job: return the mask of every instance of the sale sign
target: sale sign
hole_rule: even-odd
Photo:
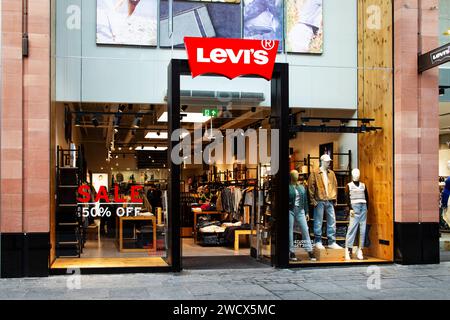
[[[184,39],[188,57],[189,66],[193,77],[206,74],[219,74],[231,79],[244,75],[257,75],[271,81],[279,40],[259,40],[237,39],[186,37]]]

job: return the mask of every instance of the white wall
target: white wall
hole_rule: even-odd
[[[167,66],[171,58],[186,58],[185,51],[153,48],[96,46],[96,0],[57,0],[57,33],[56,66],[57,70],[56,101],[151,103],[162,103],[167,89]],[[286,62],[290,64],[290,107],[310,107],[356,109],[357,101],[357,9],[356,0],[325,0],[324,5],[324,53],[320,55],[310,55],[282,54],[277,57],[277,62]],[[237,80],[232,83],[239,91],[264,92],[266,97],[270,97],[270,86],[263,84],[261,79],[246,83],[244,87]],[[217,79],[210,90],[218,90],[229,85],[230,81],[225,79]],[[82,13],[81,22],[81,30],[76,27],[77,12],[80,8]],[[210,80],[203,78],[202,89],[207,91]],[[199,85],[187,82],[182,89],[191,89]]]

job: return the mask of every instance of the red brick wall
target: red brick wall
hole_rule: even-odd
[[[438,182],[438,159],[439,137],[438,106],[438,69],[427,71],[419,76],[417,69],[417,58],[420,51],[424,53],[438,46],[438,0],[395,0],[394,5],[394,38],[395,90],[395,125],[394,129],[395,145],[395,218],[396,222],[439,222],[438,201],[439,197]],[[423,16],[419,27],[419,14]]]
[[[0,177],[1,181],[0,232],[49,232],[50,180],[50,165],[49,161],[50,153],[50,86],[50,9],[48,0],[29,0],[28,21],[29,45],[29,58],[22,58],[22,1],[12,0],[2,0],[2,35],[3,39],[1,61],[2,65],[1,112],[1,168]]]

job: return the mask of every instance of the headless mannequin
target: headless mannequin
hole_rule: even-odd
[[[302,177],[299,184],[299,172],[293,169],[290,173],[290,185],[291,185],[289,194],[290,202],[289,206],[290,208],[289,216],[290,258],[291,261],[298,261],[293,250],[294,248],[293,242],[294,238],[293,232],[294,230],[294,223],[296,222],[299,226],[301,230],[302,234],[303,247],[308,253],[310,260],[316,261],[314,256],[313,249],[311,243],[307,222],[309,219],[307,214],[308,212],[308,205],[306,188],[303,187],[304,193],[303,202],[299,193],[298,186],[303,184],[303,179]],[[291,192],[292,188],[296,190],[295,193]],[[301,208],[301,212],[298,211],[300,207]]]
[[[322,243],[323,225],[324,220],[326,219],[326,232],[328,239],[328,249],[341,249],[343,248],[336,243],[336,228],[335,207],[337,199],[337,183],[335,174],[330,168],[331,158],[329,155],[325,154],[320,157],[321,165],[318,171],[315,170],[309,177],[308,185],[310,198],[311,202],[314,206],[314,221],[313,225],[314,231],[314,238],[315,248],[319,250],[324,250],[325,248]]]
[[[360,231],[360,237],[362,237],[362,241],[360,238],[360,244],[364,243],[365,237],[366,217],[368,205],[368,194],[367,189],[364,184],[360,180],[360,173],[359,169],[352,169],[352,182],[357,188],[364,187],[364,195],[360,192],[358,196],[360,200],[355,200],[351,193],[350,187],[351,183],[346,186],[346,192],[350,209],[350,213],[351,217],[355,217],[355,213],[354,206],[360,205],[360,207],[365,205],[365,213],[363,213],[363,218],[359,222],[359,226],[362,231]],[[350,247],[349,243],[350,241],[352,246],[353,244],[352,238],[354,241],[354,234],[352,237],[351,233],[355,234],[358,227],[358,225],[354,226],[349,225],[349,228],[347,232],[345,254],[345,260],[351,260],[349,251]],[[355,251],[352,251],[356,256],[358,260],[364,260],[362,246],[361,244]],[[361,216],[361,212],[357,212],[358,215]],[[356,204],[355,202],[361,202]]]

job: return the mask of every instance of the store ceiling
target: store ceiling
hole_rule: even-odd
[[[122,104],[126,106],[121,115],[117,133],[114,126],[115,116],[118,112],[120,104],[76,103],[69,103],[65,105],[73,112],[85,112],[77,117],[76,113],[72,113],[73,123],[79,124],[73,128],[80,131],[81,143],[104,143],[108,146],[114,137],[115,145],[133,146],[148,145],[154,146],[167,145],[167,140],[161,139],[146,139],[145,136],[148,132],[167,131],[167,122],[158,122],[159,117],[166,111],[166,105],[128,104]],[[240,128],[245,129],[250,126],[258,126],[267,122],[270,114],[270,108],[264,107],[251,107],[236,103],[231,105],[219,107],[219,117],[212,120],[212,128],[218,128],[222,130]],[[205,108],[213,108],[204,102],[201,104],[183,105],[184,112],[201,112]],[[135,113],[142,113],[141,121],[138,128],[134,127],[136,117]],[[191,131],[195,128],[192,123],[182,123],[182,127]],[[207,121],[203,126],[211,127],[211,122]],[[93,121],[94,114],[99,123],[94,124]]]

